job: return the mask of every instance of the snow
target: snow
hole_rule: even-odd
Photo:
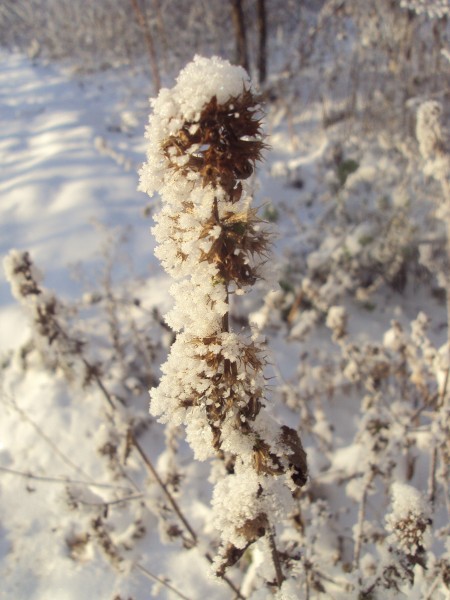
[[[427,510],[425,500],[418,490],[407,484],[397,481],[392,485],[392,512],[390,518],[393,522],[402,520],[412,515],[416,517],[427,514]]]
[[[275,438],[275,416],[301,432],[311,474],[306,492],[294,501],[280,477],[259,494],[260,479],[248,468],[254,441],[238,435],[231,418],[225,421],[223,449],[239,453],[243,461],[229,477],[224,462],[212,462],[212,430],[206,426],[201,412],[213,403],[205,374],[214,375],[205,358],[207,350],[187,344],[185,334],[206,335],[217,328],[228,306],[216,285],[214,317],[206,317],[197,300],[204,282],[218,275],[212,266],[195,273],[200,252],[193,239],[182,241],[190,260],[182,262],[164,241],[180,232],[160,224],[200,180],[196,177],[165,180],[158,142],[179,127],[180,118],[194,120],[213,90],[221,101],[241,93],[245,72],[219,59],[198,58],[177,77],[173,94],[165,87],[151,108],[161,113],[155,136],[143,135],[149,109],[145,83],[123,72],[107,71],[79,78],[66,70],[0,51],[0,248],[7,269],[0,271],[0,598],[19,600],[141,599],[177,597],[156,577],[165,579],[189,598],[230,599],[234,592],[212,575],[207,553],[213,558],[220,538],[243,548],[248,540],[238,528],[251,525],[255,510],[281,512],[275,524],[275,540],[295,557],[292,574],[274,597],[299,598],[306,591],[305,565],[309,565],[310,591],[323,584],[329,597],[350,598],[359,590],[358,576],[370,582],[391,559],[386,543],[411,556],[422,544],[431,552],[426,571],[416,564],[414,589],[402,588],[407,597],[425,597],[431,588],[439,600],[447,594],[437,569],[445,560],[444,466],[437,460],[434,523],[428,523],[432,451],[447,442],[448,410],[439,404],[446,391],[448,363],[446,313],[434,282],[421,280],[417,261],[402,292],[390,287],[387,274],[376,271],[404,256],[424,232],[435,240],[420,240],[430,262],[442,234],[430,201],[441,193],[415,172],[419,148],[375,134],[369,121],[363,137],[344,128],[322,127],[322,105],[305,100],[311,90],[305,75],[304,96],[267,109],[270,150],[241,202],[248,207],[252,189],[257,189],[255,203],[273,206],[275,252],[264,267],[265,279],[254,291],[234,290],[229,300],[236,317],[233,330],[207,348],[212,355],[221,351],[236,364],[252,338],[240,335],[249,315],[263,357],[274,363],[260,379],[252,370],[238,374],[238,387],[266,391],[270,418],[257,420],[258,429]],[[68,381],[58,363],[46,361],[27,344],[31,333],[13,268],[24,251],[30,251],[37,279],[46,290],[41,299],[61,298],[60,315],[69,332],[88,342],[87,360],[102,363],[102,378],[118,408],[112,412],[98,386],[80,386],[85,363],[70,364],[73,381]],[[273,571],[266,538],[252,545],[229,575],[250,598],[272,598],[262,575]],[[132,427],[200,539],[195,548],[163,492],[127,444]],[[147,147],[155,172],[142,176],[141,188],[149,192],[166,184],[168,209],[150,232],[150,220],[143,214],[149,199],[137,191],[139,169]],[[193,198],[197,213],[182,214],[179,224],[198,231],[214,194],[200,185]],[[344,143],[345,158],[357,156],[358,168],[343,181],[335,161],[337,141]],[[140,353],[137,357],[112,342],[117,314]],[[361,524],[362,548],[359,569],[352,570],[354,533],[363,500],[367,500]],[[408,215],[391,235],[380,216],[398,210]],[[196,293],[163,274],[159,260],[177,277],[193,277]],[[418,142],[426,155],[441,139],[426,133]],[[173,362],[163,364],[173,337],[166,323],[181,333],[171,348]],[[155,415],[171,424],[165,428],[148,415],[149,386]],[[194,392],[203,395],[200,406],[180,407]],[[156,213],[162,203],[155,194],[146,213]],[[170,294],[183,298],[181,310],[173,312]],[[289,103],[297,111],[288,127],[284,121]],[[282,522],[287,508],[296,517],[284,530]],[[120,299],[119,306],[109,303],[105,288]],[[423,2],[402,2],[421,13]],[[99,318],[95,308],[102,303],[106,321]],[[224,212],[236,208],[224,202]],[[211,240],[221,231],[211,228]],[[380,471],[371,479],[373,464]]]
[[[0,178],[1,209],[0,230],[1,255],[13,247],[29,250],[37,263],[45,265],[47,284],[59,294],[73,294],[78,288],[66,267],[82,263],[92,270],[99,256],[101,244],[96,222],[108,227],[134,227],[130,250],[137,262],[143,265],[152,261],[152,252],[147,223],[141,217],[142,200],[136,191],[137,177],[135,172],[126,172],[106,156],[98,153],[95,146],[96,137],[100,134],[104,137],[108,134],[105,118],[106,107],[103,103],[117,104],[118,99],[100,98],[98,89],[85,90],[81,83],[67,78],[50,67],[34,66],[20,55],[9,55],[2,52],[0,76],[0,102],[2,109],[2,135],[0,141],[0,156],[2,167]],[[12,301],[4,276],[0,270],[0,307],[10,315],[2,322],[1,351],[25,339],[20,310]],[[142,140],[135,141],[136,146],[142,145]],[[129,157],[134,157],[135,147]]]

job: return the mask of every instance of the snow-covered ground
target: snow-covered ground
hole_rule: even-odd
[[[2,255],[14,248],[30,250],[36,262],[45,265],[46,281],[59,294],[74,294],[77,289],[73,271],[81,261],[86,267],[93,266],[102,250],[102,228],[134,228],[128,244],[135,263],[147,269],[154,262],[148,221],[143,216],[144,197],[136,191],[138,162],[143,154],[143,126],[126,106],[133,93],[124,82],[120,92],[111,87],[106,91],[100,80],[73,80],[51,67],[34,65],[24,57],[2,53],[0,76],[0,104],[2,116],[2,133],[0,143],[1,170],[0,189],[1,199],[0,242]],[[20,312],[9,291],[2,272],[0,276],[0,297],[2,316],[0,348],[5,349],[17,344],[23,337]],[[124,152],[120,149],[121,137],[126,140]]]

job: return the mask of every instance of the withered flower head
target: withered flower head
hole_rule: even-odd
[[[256,161],[261,159],[261,153],[265,146],[261,131],[261,119],[257,115],[259,108],[259,99],[251,90],[244,87],[242,93],[219,105],[216,95],[204,106],[197,120],[185,122],[179,131],[164,143],[164,152],[175,168],[179,167],[172,157],[187,156],[189,160],[181,167],[185,173],[191,171],[200,173],[204,186],[211,184],[214,188],[221,187],[226,191],[232,202],[238,202],[242,192],[240,181],[246,179],[252,175]]]

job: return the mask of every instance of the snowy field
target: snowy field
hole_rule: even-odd
[[[137,156],[143,153],[143,126],[138,127],[121,108],[122,98],[109,96],[98,82],[72,80],[54,68],[34,65],[24,57],[2,53],[0,78],[2,123],[1,156],[1,253],[3,257],[13,248],[29,250],[34,260],[45,269],[45,283],[65,299],[83,293],[83,278],[98,278],[100,257],[108,235],[115,239],[128,233],[126,249],[146,277],[156,271],[148,220],[143,215],[145,197],[137,192]],[[100,557],[87,556],[80,563],[72,559],[66,541],[76,537],[82,522],[68,512],[63,520],[59,518],[65,503],[64,480],[84,480],[95,481],[106,495],[130,494],[131,490],[113,482],[92,459],[94,438],[99,434],[97,413],[102,406],[89,394],[75,407],[65,384],[50,373],[34,371],[27,376],[16,374],[12,379],[2,374],[1,468],[36,475],[36,481],[2,472],[1,489],[1,597],[11,599],[113,598],[123,592],[136,598],[148,598],[149,585],[141,574],[131,573],[124,588],[123,577],[106,567]],[[0,277],[1,351],[18,348],[28,336],[28,325],[22,310],[14,300],[2,270]],[[156,539],[149,546],[149,561],[158,572],[164,572],[167,558]],[[119,137],[125,139],[125,153],[121,152],[119,139],[116,160],[106,153],[101,143],[107,135],[112,145]],[[124,127],[127,133],[113,134]],[[153,297],[160,295],[161,283],[158,288]],[[77,276],[81,263],[84,271]]]
[[[196,462],[180,427],[159,424],[148,412],[148,389],[156,385],[174,337],[161,316],[171,308],[170,281],[154,255],[155,241],[150,230],[161,201],[137,191],[139,166],[145,160],[149,86],[143,78],[119,69],[80,76],[60,67],[0,51],[0,243],[2,260],[13,250],[28,251],[43,295],[53,300],[65,347],[38,333],[28,302],[13,297],[4,269],[0,271],[0,600],[102,600],[275,598],[279,600],[310,599],[405,598],[439,600],[450,598],[448,401],[446,348],[447,318],[445,299],[445,211],[434,201],[443,195],[438,179],[423,174],[423,163],[413,129],[409,138],[368,112],[359,120],[341,114],[341,96],[310,100],[315,90],[311,71],[304,71],[304,93],[266,103],[265,130],[269,146],[252,182],[261,215],[271,223],[274,245],[267,265],[274,281],[264,282],[234,305],[234,329],[248,328],[248,317],[266,340],[271,412],[300,433],[308,456],[309,482],[295,497],[297,508],[289,522],[274,527],[288,576],[281,592],[270,585],[267,545],[258,540],[228,572],[226,582],[212,575],[211,564],[219,543],[211,511],[212,488],[223,467],[212,461]],[[422,96],[404,110],[412,123]]]

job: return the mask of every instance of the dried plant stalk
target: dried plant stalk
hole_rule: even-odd
[[[151,390],[151,411],[163,421],[186,424],[187,437],[198,459],[216,456],[226,461],[227,471],[214,490],[213,505],[216,526],[221,531],[222,545],[213,567],[220,576],[240,558],[247,547],[263,536],[270,535],[272,554],[275,545],[270,526],[291,508],[290,492],[305,484],[307,475],[306,456],[296,431],[275,421],[265,410],[264,352],[256,339],[232,331],[229,318],[229,295],[245,293],[261,276],[261,264],[269,252],[269,234],[251,204],[252,198],[248,181],[265,146],[261,129],[259,100],[253,91],[245,71],[217,58],[197,58],[182,71],[173,90],[163,90],[153,104],[154,110],[147,133],[149,141],[148,161],[141,170],[141,188],[151,195],[158,191],[164,203],[152,230],[159,244],[156,252],[166,270],[178,281],[172,288],[176,306],[165,318],[177,334],[158,387]],[[281,561],[274,562],[276,584],[281,585],[283,579]]]

